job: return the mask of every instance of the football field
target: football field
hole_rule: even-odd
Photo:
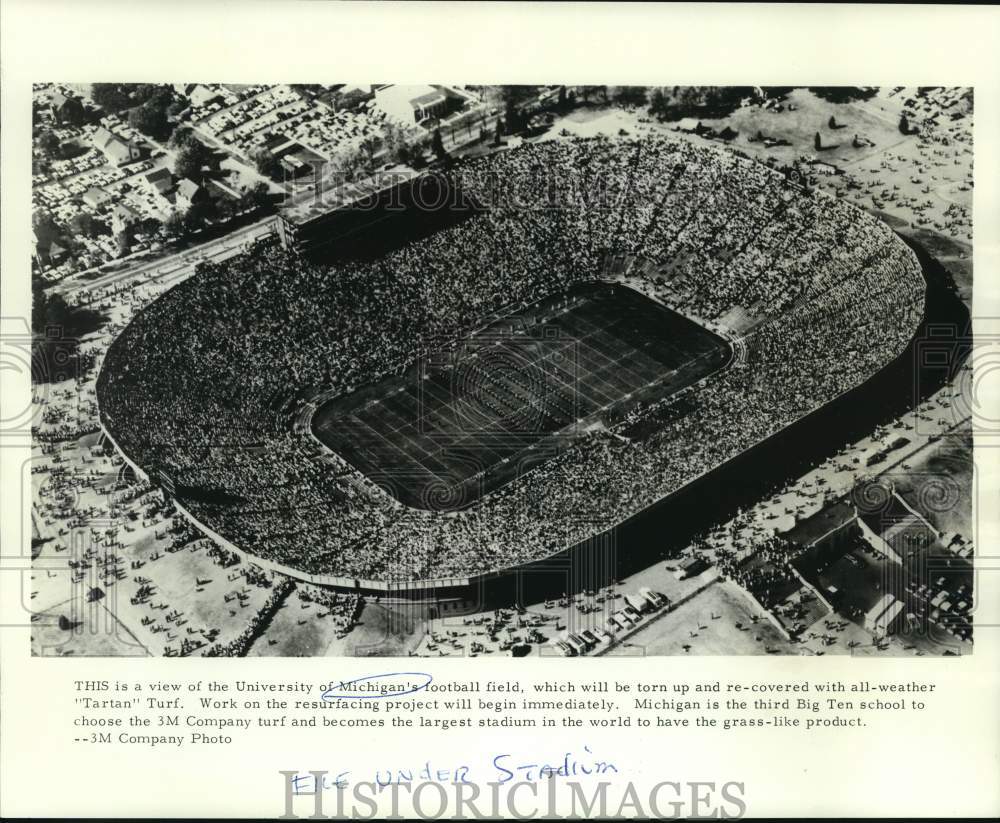
[[[405,371],[348,396],[334,399],[320,407],[311,422],[317,438],[407,506],[440,511],[460,509],[568,447],[593,425],[611,425],[640,403],[666,396],[720,368],[730,356],[727,342],[684,317],[623,286],[600,284],[546,299],[493,322],[476,333],[437,350]]]

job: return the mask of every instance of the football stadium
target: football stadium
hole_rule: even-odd
[[[209,263],[136,316],[110,347],[97,382],[103,430],[134,467],[171,490],[179,508],[210,536],[274,569],[315,582],[380,592],[460,585],[548,558],[614,528],[873,378],[907,349],[925,314],[926,284],[916,255],[885,224],[843,201],[802,186],[792,177],[728,151],[665,138],[629,139],[591,138],[538,142],[455,164],[438,173],[442,189],[459,198],[461,220],[383,247],[320,264],[268,242],[223,263]]]

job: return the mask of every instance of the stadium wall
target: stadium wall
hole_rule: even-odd
[[[104,422],[103,417],[100,418],[100,428],[105,438],[112,444],[115,449],[122,457],[125,463],[132,469],[136,476],[145,481],[150,482],[151,479],[148,473],[129,457],[127,453],[123,450],[111,434]]]

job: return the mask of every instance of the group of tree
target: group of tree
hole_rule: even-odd
[[[253,212],[264,212],[273,210],[274,204],[269,187],[264,183],[258,183],[244,191],[240,198],[236,203],[236,210],[242,212],[246,211]]]
[[[90,309],[71,306],[61,294],[47,295],[41,277],[32,277],[32,329],[33,333],[31,368],[32,381],[37,384],[62,381],[74,376],[79,376],[93,368],[94,358],[92,354],[81,356],[78,345],[80,338],[98,328],[105,319],[101,314]]]
[[[39,246],[47,246],[60,240],[62,232],[59,226],[50,213],[42,209],[38,209],[32,213],[32,229],[36,240]]]
[[[382,140],[387,156],[396,162],[412,166],[419,166],[423,164],[423,156],[429,145],[428,137],[423,130],[408,129],[391,120],[386,125],[383,131]]]
[[[172,239],[187,239],[207,226],[209,220],[215,216],[213,207],[209,202],[194,203],[184,213],[174,212],[168,217],[163,226],[164,235]]]
[[[110,233],[108,226],[103,222],[87,212],[82,212],[74,216],[70,221],[70,225],[75,233],[90,238],[95,238],[99,236],[106,235]]]
[[[169,99],[153,98],[152,100],[129,110],[128,121],[130,126],[145,135],[157,140],[161,140],[168,136],[170,131],[167,110],[170,103]]]
[[[86,153],[89,149],[74,140],[61,141],[53,131],[45,130],[38,138],[39,146],[45,154],[46,158],[51,161],[71,159]]]
[[[825,86],[819,87],[809,87],[809,91],[818,97],[828,102],[840,104],[871,99],[878,93],[878,87]]]
[[[143,104],[154,98],[165,94],[170,95],[169,87],[159,84],[101,83],[94,83],[91,87],[91,99],[107,113],[116,114],[120,112]]]
[[[170,86],[154,84],[94,83],[91,88],[91,97],[106,113],[119,114],[127,111],[127,118],[130,125],[140,132],[156,140],[167,139],[171,130],[171,121],[184,107],[183,102],[176,100]]]
[[[38,141],[39,147],[44,151],[47,156],[54,159],[58,157],[61,142],[54,132],[46,130],[39,136]]]
[[[199,183],[203,180],[205,167],[210,167],[214,161],[214,153],[187,128],[180,128],[175,131],[171,137],[169,144],[176,152],[174,171],[178,178],[187,178]]]
[[[156,140],[163,140],[169,137],[172,129],[170,112],[176,112],[174,96],[168,87],[160,87],[143,102],[129,110],[128,115],[129,124],[138,131]]]
[[[709,87],[689,86],[655,87],[649,95],[649,113],[661,119],[676,119],[695,114],[702,115],[723,116],[738,107],[742,101],[756,93],[754,87],[732,86]]]
[[[437,159],[442,161],[448,159],[448,154],[444,146],[440,128],[436,128],[433,133],[432,138],[432,149]]]
[[[332,179],[338,183],[343,182],[351,182],[363,179],[370,176],[373,170],[371,164],[370,153],[361,146],[350,146],[336,153],[331,160]]]
[[[32,331],[39,335],[51,334],[56,331],[64,340],[90,331],[94,328],[96,316],[93,312],[70,305],[60,293],[46,294],[45,285],[41,278],[36,276],[32,278]]]
[[[640,86],[619,86],[614,88],[613,97],[614,101],[621,105],[626,105],[641,106],[647,104],[647,88]]]
[[[513,134],[522,130],[525,126],[530,115],[527,104],[538,96],[540,87],[532,85],[503,85],[498,88],[503,105],[503,120],[507,134]]]
[[[208,226],[211,221],[226,222],[238,215],[245,213],[254,214],[272,211],[274,206],[268,185],[264,183],[258,183],[246,190],[236,199],[223,195],[216,197],[207,196],[193,203],[184,213],[173,212],[162,225],[163,234],[169,239],[178,240],[185,240]]]
[[[604,103],[608,103],[608,88],[604,85],[584,85],[578,87],[579,91],[579,97],[585,104],[589,104],[593,100],[598,100]]]
[[[279,159],[274,155],[272,151],[265,146],[262,146],[251,153],[251,158],[254,162],[256,170],[262,175],[275,180],[279,179],[281,174],[281,167]]]

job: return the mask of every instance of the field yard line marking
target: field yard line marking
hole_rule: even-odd
[[[448,485],[440,475],[430,469],[422,462],[413,457],[383,437],[379,432],[363,421],[360,421],[364,426],[372,431],[381,439],[388,444],[392,450],[402,455],[405,459],[404,466],[410,465],[418,467],[421,471],[421,473],[429,475],[435,480],[443,482]],[[423,453],[429,454],[418,444],[411,440]]]
[[[594,317],[595,305],[588,301],[576,301],[541,314],[536,327],[564,317],[567,336],[547,341],[539,337],[521,338],[536,359],[528,359],[518,373],[526,376],[531,368],[543,368],[549,389],[537,397],[513,375],[483,373],[484,385],[508,400],[497,400],[500,409],[513,406],[510,413],[486,417],[481,431],[469,433],[445,443],[422,434],[418,428],[436,417],[446,431],[451,422],[447,413],[457,414],[454,394],[447,389],[448,370],[440,367],[418,385],[428,396],[416,421],[408,421],[405,412],[421,403],[412,386],[402,386],[376,404],[369,403],[346,418],[374,435],[373,445],[382,443],[391,465],[442,483],[455,476],[451,471],[443,475],[427,463],[450,465],[449,456],[458,457],[455,467],[461,470],[460,483],[515,460],[544,444],[558,444],[579,422],[631,398],[637,390],[661,384],[668,388],[695,363],[714,355],[715,349],[691,357],[675,339],[655,339],[647,346],[630,342],[635,335],[621,321]],[[505,425],[529,406],[555,422],[560,419],[560,403],[573,402],[572,420],[561,429],[529,434],[514,442],[493,442],[505,435]],[[677,360],[683,353],[685,362],[671,370],[663,360]],[[679,320],[691,321],[673,307],[666,307]],[[374,470],[380,466],[367,458],[360,461]],[[556,361],[569,353],[576,355],[567,363]],[[369,420],[367,412],[376,412],[376,419]],[[475,474],[466,471],[470,467],[479,469]]]
[[[395,452],[404,456],[405,462],[401,465],[413,465],[442,483],[449,485],[446,478],[430,467],[422,459],[418,459],[383,436],[382,433],[365,421],[359,421],[367,428],[372,431],[390,446]],[[424,447],[424,437],[414,437],[400,430],[392,431],[401,435],[412,444],[427,458],[437,460],[439,455],[447,448],[455,448],[457,444],[445,444],[431,451]],[[482,450],[496,454],[498,459],[493,462],[497,463],[502,454],[487,448]],[[462,482],[468,480],[472,475],[464,475],[458,479]]]

